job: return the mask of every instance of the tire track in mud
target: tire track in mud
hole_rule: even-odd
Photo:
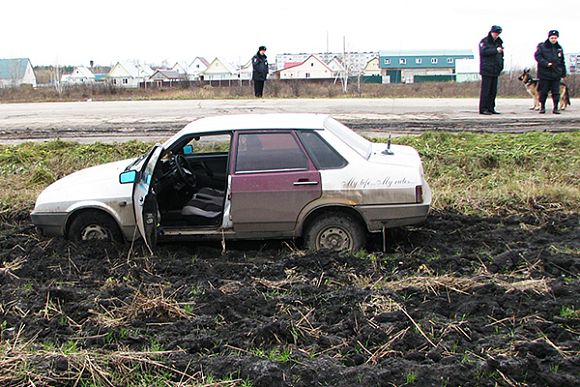
[[[168,353],[156,355],[155,361],[185,373],[205,372],[220,378],[233,374],[258,386],[330,385],[335,386],[404,384],[412,379],[419,385],[579,385],[578,365],[580,350],[579,281],[580,219],[578,214],[551,213],[487,217],[468,216],[450,211],[434,212],[422,226],[393,230],[389,252],[362,257],[332,253],[305,254],[276,242],[231,243],[225,255],[217,245],[164,244],[153,258],[145,256],[141,245],[129,252],[128,247],[89,242],[77,245],[61,239],[47,239],[36,235],[26,214],[6,214],[0,227],[0,298],[1,340],[10,342],[24,323],[21,340],[33,339],[33,346],[76,340],[78,347],[90,351],[144,350],[154,341]],[[72,358],[39,356],[27,360],[47,374],[65,377]],[[174,382],[183,381],[183,374],[169,373]]]

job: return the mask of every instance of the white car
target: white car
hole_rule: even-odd
[[[32,215],[33,223],[46,235],[63,235],[72,240],[101,239],[130,241],[142,236],[151,250],[158,239],[238,239],[303,238],[308,249],[356,250],[363,247],[368,233],[383,232],[388,228],[419,223],[427,217],[431,202],[431,191],[424,177],[421,160],[416,150],[407,146],[371,143],[328,115],[314,114],[248,114],[201,118],[191,123],[164,143],[155,145],[148,153],[136,159],[114,162],[78,171],[51,184],[38,197]],[[200,152],[212,144],[217,151]]]

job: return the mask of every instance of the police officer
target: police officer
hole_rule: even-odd
[[[545,111],[545,105],[548,94],[551,91],[553,103],[553,114],[561,114],[558,107],[560,96],[560,82],[561,78],[566,76],[566,69],[563,49],[558,42],[559,34],[558,30],[551,30],[548,34],[548,39],[544,42],[538,44],[535,54],[535,58],[538,64],[537,68],[537,72],[539,80],[540,102],[541,105],[539,113],[544,115]]]
[[[269,71],[268,67],[268,63],[266,53],[266,46],[260,46],[257,53],[252,57],[253,72],[252,77],[254,84],[255,97],[262,97],[263,95],[264,84],[266,80]]]
[[[499,114],[495,109],[495,99],[497,94],[498,78],[504,66],[504,58],[503,41],[499,36],[502,31],[501,26],[493,25],[490,30],[487,36],[481,40],[479,45],[480,63],[480,72],[482,79],[479,106],[479,113],[484,115]]]

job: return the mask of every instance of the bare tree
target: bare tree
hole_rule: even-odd
[[[61,95],[63,90],[63,85],[61,79],[63,71],[59,64],[58,63],[52,68],[51,77],[51,83],[53,84],[58,95]]]

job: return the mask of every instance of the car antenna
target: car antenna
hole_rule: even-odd
[[[386,155],[394,155],[394,154],[391,149],[391,133],[389,133],[387,144],[387,147],[382,153]]]

